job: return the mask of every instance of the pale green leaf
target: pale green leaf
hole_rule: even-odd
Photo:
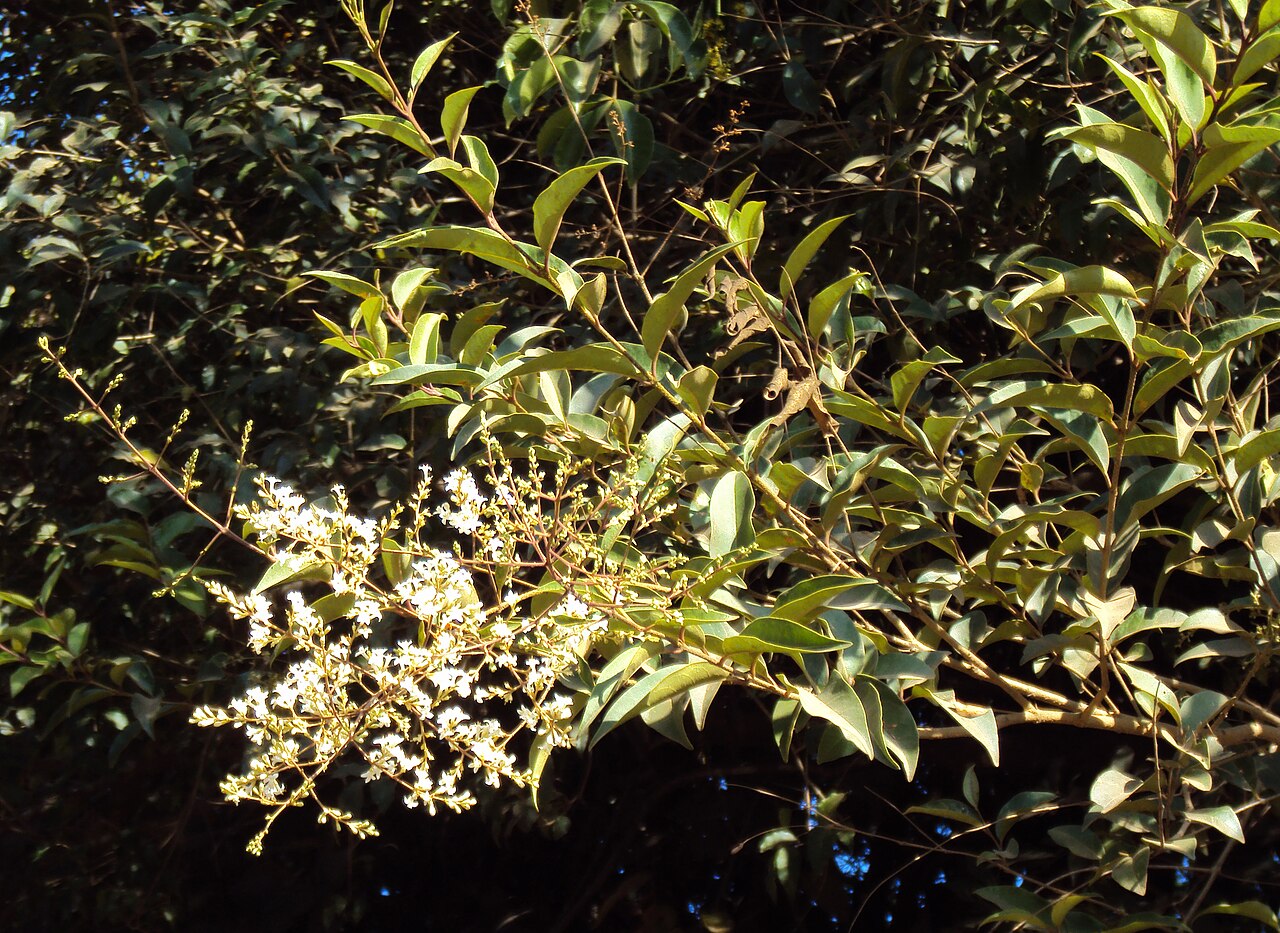
[[[755,654],[777,652],[793,654],[810,653],[823,653],[847,647],[852,643],[846,640],[831,638],[807,626],[785,619],[773,617],[762,617],[754,620],[738,635],[723,639],[722,650],[727,655],[746,653]]]
[[[459,90],[449,94],[443,104],[440,117],[441,128],[450,157],[454,156],[467,121],[468,112],[472,99],[482,86],[476,86]]]
[[[837,306],[853,291],[870,298],[872,293],[869,277],[864,273],[854,271],[822,290],[810,301],[807,316],[808,331],[815,339],[821,336]]]
[[[1215,85],[1217,60],[1213,44],[1187,14],[1172,8],[1148,6],[1119,11],[1113,14],[1124,21],[1146,46],[1150,38],[1171,50],[1175,55],[1194,71],[1208,88]]]
[[[1064,297],[1092,295],[1109,295],[1132,300],[1137,298],[1137,292],[1127,278],[1119,272],[1100,265],[1094,265],[1071,269],[1053,276],[1042,283],[1030,285],[1022,289],[1011,299],[1010,312],[1030,303],[1051,301]]]
[[[375,377],[372,384],[377,385],[450,385],[474,387],[484,381],[486,374],[477,368],[450,363],[424,363],[402,366]]]
[[[1164,140],[1152,134],[1121,123],[1101,122],[1068,129],[1061,134],[1075,143],[1095,151],[1104,150],[1132,162],[1166,191],[1172,191],[1174,180],[1174,166],[1168,143]]]
[[[711,250],[695,261],[677,276],[669,291],[656,297],[644,317],[641,328],[643,345],[651,356],[656,354],[696,287],[702,283],[711,267],[726,254],[740,244],[730,243]]]
[[[1200,916],[1209,915],[1216,915],[1237,916],[1252,920],[1262,924],[1273,930],[1280,931],[1280,923],[1274,910],[1260,901],[1246,901],[1233,904],[1220,904],[1211,906],[1200,911]],[[1280,3],[1276,3],[1277,9],[1277,15],[1280,15]]]
[[[731,675],[728,669],[712,663],[699,661],[661,669],[664,676],[656,681],[646,700],[647,706],[655,706],[687,693],[699,686],[711,683],[719,683]]]
[[[1209,808],[1190,810],[1186,813],[1187,820],[1209,826],[1231,839],[1241,843],[1245,841],[1243,830],[1237,815],[1231,807],[1223,805]]]
[[[1112,768],[1101,773],[1092,784],[1089,795],[1091,800],[1102,813],[1108,813],[1117,808],[1142,786],[1142,781],[1118,768]]]
[[[1156,227],[1163,227],[1169,215],[1171,200],[1167,191],[1147,172],[1137,164],[1104,148],[1095,150],[1099,160],[1116,175],[1132,195],[1139,210],[1148,223]],[[1091,108],[1081,105],[1076,108],[1082,125],[1108,124],[1112,122],[1108,116]]]
[[[708,551],[712,557],[720,557],[739,547],[750,544],[754,539],[753,515],[755,508],[755,494],[749,478],[741,472],[734,470],[719,478],[712,489],[710,500],[710,525],[708,543]]]
[[[1205,149],[1196,165],[1187,201],[1188,205],[1194,203],[1246,162],[1280,140],[1280,128],[1265,126],[1231,125],[1222,127],[1213,122],[1205,130],[1201,139]]]
[[[1232,78],[1233,85],[1237,87],[1280,55],[1280,30],[1273,29],[1250,44],[1237,61]]]
[[[710,408],[718,379],[718,374],[707,366],[698,366],[681,376],[677,385],[677,393],[690,410],[700,417],[704,416]]]
[[[373,89],[389,102],[395,102],[395,93],[393,88],[383,77],[368,69],[354,62],[343,60],[329,60],[325,64],[335,66],[361,80]]]
[[[805,687],[799,687],[797,698],[805,712],[811,716],[832,723],[851,744],[870,759],[876,757],[863,704],[851,686],[838,675],[833,675],[819,694]]]
[[[423,81],[435,65],[443,52],[457,35],[456,31],[445,38],[427,46],[418,56],[412,65],[410,79],[410,101],[417,92]]]
[[[621,159],[606,157],[591,160],[587,164],[568,170],[553,181],[536,198],[533,207],[533,223],[535,240],[543,250],[550,252],[559,230],[566,210],[585,185],[609,165],[625,164]]]
[[[850,215],[841,215],[824,222],[808,233],[794,249],[784,264],[779,281],[779,295],[785,302],[793,293],[795,288],[812,258],[831,235]]]
[[[856,679],[859,686],[869,685],[879,696],[883,726],[883,740],[889,751],[901,766],[905,777],[909,781],[913,779],[918,764],[920,745],[918,728],[912,714],[898,694],[877,678],[859,674]],[[864,710],[870,707],[864,702]]]
[[[309,580],[329,580],[331,575],[328,565],[319,559],[311,558],[301,554],[291,554],[273,562],[264,573],[252,590],[254,594],[260,593],[270,588],[287,583]]]
[[[364,299],[374,299],[381,298],[381,292],[374,286],[359,279],[344,273],[321,271],[310,271],[302,274],[318,279]]]
[[[908,613],[908,607],[896,596],[880,584],[867,578],[844,575],[822,575],[796,583],[779,597],[770,612],[773,616],[803,623],[811,620],[828,608],[851,610],[862,609],[888,609]]]
[[[485,215],[491,214],[493,208],[495,192],[494,186],[484,177],[473,169],[463,166],[452,158],[437,157],[420,170],[424,173],[438,174],[452,181]]]
[[[422,137],[410,122],[399,116],[369,113],[347,116],[345,119],[387,136],[426,156],[434,156],[434,151],[429,142]]]

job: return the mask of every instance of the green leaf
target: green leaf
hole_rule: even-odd
[[[1146,848],[1140,848],[1137,852],[1126,856],[1113,865],[1111,871],[1113,879],[1122,887],[1140,896],[1145,895],[1147,888],[1147,882],[1150,854],[1150,850]]]
[[[779,295],[785,302],[794,292],[795,286],[800,280],[809,263],[820,248],[841,224],[851,216],[846,214],[827,220],[808,233],[794,249],[784,264],[779,281]]]
[[[912,780],[918,764],[920,746],[918,729],[913,716],[899,695],[877,678],[859,674],[856,679],[859,686],[869,686],[878,694],[883,718],[883,740],[889,751],[901,765],[906,780]],[[867,705],[864,701],[864,710]]]
[[[554,256],[545,257],[543,252],[534,245],[510,241],[491,229],[443,225],[395,236],[376,244],[376,248],[414,247],[429,250],[446,250],[475,255],[501,268],[505,268],[548,288],[565,298],[567,304],[571,304],[574,296],[582,286],[582,279],[564,261]],[[543,260],[550,262],[551,278],[547,277]]]
[[[1203,475],[1201,468],[1185,463],[1170,463],[1143,470],[1136,470],[1118,498],[1114,515],[1115,528],[1122,529],[1177,493]]]
[[[984,747],[993,765],[998,767],[1000,762],[1000,751],[998,729],[994,713],[991,709],[984,709],[976,715],[961,711],[954,707],[954,690],[936,691],[924,685],[920,685],[914,688],[913,692],[925,697],[946,711],[951,718]]]
[[[1257,29],[1259,33],[1266,33],[1273,27],[1280,24],[1280,0],[1264,0],[1258,15]]]
[[[605,736],[630,719],[639,714],[649,705],[647,701],[650,693],[666,679],[682,668],[677,668],[675,672],[669,666],[648,674],[622,692],[609,706],[601,718],[601,725],[592,737],[588,747],[593,748]]]
[[[1042,283],[1030,285],[1022,289],[1012,298],[1009,310],[1012,311],[1032,303],[1052,301],[1062,297],[1090,295],[1109,295],[1132,300],[1138,297],[1131,283],[1120,273],[1103,266],[1094,265],[1071,269],[1055,275]]]
[[[611,374],[634,377],[645,370],[636,367],[647,367],[650,361],[643,348],[633,344],[622,344],[623,349],[630,351],[630,357],[610,344],[599,343],[563,351],[557,351],[516,361],[509,369],[501,369],[491,372],[479,388],[486,388],[505,378],[512,378],[531,373],[560,369]],[[660,357],[659,372],[663,371],[670,362],[670,357]]]
[[[1180,718],[1184,734],[1191,736],[1213,717],[1227,703],[1228,698],[1222,694],[1211,690],[1202,690],[1184,699],[1180,705]]]
[[[559,230],[566,210],[584,186],[609,165],[626,164],[622,159],[603,157],[592,160],[586,164],[569,170],[558,177],[536,198],[533,207],[533,222],[535,241],[545,251],[550,252]]]
[[[582,58],[587,58],[614,40],[616,34],[622,23],[623,4],[607,0],[597,0],[597,2],[584,4],[582,11],[576,40],[577,54]]]
[[[707,684],[721,682],[730,676],[730,671],[723,667],[709,662],[700,661],[662,669],[665,676],[656,682],[645,703],[649,706],[655,706],[689,692],[695,688]]]
[[[38,606],[35,601],[21,594],[9,591],[0,591],[0,601],[14,605],[31,612],[38,612]]]
[[[541,779],[553,748],[550,733],[545,732],[536,735],[530,743],[529,754],[529,781],[532,791],[531,795],[535,810],[540,810],[540,801]]]
[[[1205,351],[1212,353],[1230,350],[1247,340],[1253,339],[1280,328],[1280,311],[1272,310],[1260,314],[1244,316],[1223,321],[1208,328],[1197,335]]]
[[[556,84],[556,68],[558,63],[564,60],[566,56],[556,56],[554,63],[552,57],[544,53],[526,67],[520,70],[509,83],[503,101],[503,114],[508,127],[515,121],[528,115],[539,98]]]
[[[1025,888],[1010,886],[981,887],[976,892],[979,896],[1001,908],[1001,919],[1028,925],[1036,929],[1045,930],[1051,929],[1045,921],[1050,908],[1049,902]],[[984,923],[993,920],[989,917]]]
[[[764,231],[763,211],[765,202],[752,200],[744,203],[739,210],[732,213],[727,229],[728,238],[737,242],[734,252],[738,256],[745,266],[749,267]]]
[[[1090,789],[1090,800],[1105,814],[1117,808],[1142,786],[1142,781],[1118,768],[1113,768],[1102,772],[1095,780]]]
[[[677,393],[685,404],[700,418],[710,409],[718,379],[718,374],[707,366],[698,366],[681,376],[677,385]]]
[[[713,212],[718,223],[723,226],[729,216],[736,210],[750,190],[757,175],[757,172],[751,172],[744,177],[735,187],[726,202],[711,202],[716,208]]]
[[[11,673],[9,683],[11,698],[16,698],[21,691],[33,680],[45,672],[45,667],[33,665],[25,665],[16,669]]]
[[[821,95],[816,81],[798,58],[792,58],[784,66],[782,74],[782,84],[784,95],[792,106],[804,113],[816,114],[821,106]]]
[[[1173,137],[1160,93],[1148,82],[1137,77],[1123,65],[1100,53],[1094,53],[1101,57],[1122,82],[1167,144]]]
[[[655,643],[643,643],[622,649],[609,660],[599,674],[575,726],[577,733],[577,742],[581,746],[592,724],[620,688],[643,666],[649,664],[658,653],[659,649]]]
[[[833,674],[825,687],[818,694],[803,686],[797,688],[798,694],[797,698],[805,712],[811,716],[832,723],[848,741],[869,758],[876,757],[863,704],[851,686],[837,674]]]
[[[323,561],[294,553],[272,563],[252,590],[254,594],[260,593],[270,588],[288,583],[306,580],[329,580],[331,575],[328,566]]]
[[[450,157],[438,157],[427,164],[421,172],[439,174],[449,179],[486,215],[491,214],[494,204],[495,188],[492,182],[475,169],[463,166]],[[464,144],[466,140],[474,137],[464,137]]]
[[[905,363],[891,378],[891,385],[894,405],[901,413],[906,411],[919,386],[929,372],[940,365],[961,363],[959,359],[939,347],[933,347],[922,358]]]
[[[859,609],[889,609],[901,612],[909,612],[909,608],[888,589],[868,578],[843,575],[823,575],[804,580],[794,585],[780,596],[770,611],[771,616],[806,624],[827,608],[850,610]]]
[[[1244,473],[1262,461],[1280,454],[1280,429],[1272,429],[1258,434],[1239,446],[1231,457],[1239,474]]]
[[[1243,85],[1249,78],[1280,55],[1280,30],[1272,29],[1253,42],[1240,57],[1234,69],[1231,83],[1236,87]]]
[[[348,121],[356,123],[373,131],[390,137],[426,156],[433,156],[434,152],[429,142],[422,137],[409,121],[401,117],[396,116],[370,113],[368,114],[358,114],[345,117]]]
[[[421,309],[432,288],[439,289],[443,286],[432,285],[431,281],[437,270],[423,267],[409,269],[397,275],[392,284],[391,294],[395,306],[407,317],[417,314]]]
[[[1015,823],[1027,817],[1049,812],[1052,808],[1048,806],[1056,799],[1056,795],[1047,791],[1024,791],[1016,794],[1007,801],[997,815],[994,828],[998,839],[1003,842]]]
[[[457,36],[456,32],[444,38],[427,46],[418,56],[412,65],[410,79],[410,102],[419,89],[422,82],[430,72],[452,40]]]
[[[810,302],[807,314],[808,331],[815,339],[821,336],[837,306],[842,302],[851,291],[855,291],[859,294],[870,297],[872,293],[869,276],[865,273],[855,271],[850,273],[818,293]]]
[[[1205,93],[1215,87],[1216,73],[1216,54],[1212,43],[1185,13],[1170,8],[1143,7],[1117,11],[1112,14],[1123,20],[1159,65],[1176,108],[1188,126],[1195,130],[1201,126],[1206,112]]]
[[[1256,648],[1248,639],[1237,637],[1236,638],[1214,639],[1194,645],[1183,652],[1173,661],[1175,666],[1194,660],[1213,658],[1236,658],[1251,657],[1257,653]],[[1253,579],[1253,574],[1251,570],[1247,579]]]
[[[467,121],[469,107],[474,96],[482,87],[476,86],[459,90],[449,94],[443,104],[440,117],[441,128],[450,157],[454,156]]]
[[[1072,853],[1082,858],[1095,861],[1101,858],[1105,851],[1102,843],[1095,832],[1076,825],[1065,825],[1051,828],[1048,832],[1051,839]]]
[[[677,52],[683,59],[684,65],[692,78],[697,76],[696,70],[701,60],[696,51],[694,33],[684,13],[674,5],[656,0],[636,0],[635,7],[643,11],[655,22],[671,46],[670,59],[674,70],[674,58]]]
[[[1203,230],[1206,237],[1219,233],[1233,233],[1243,238],[1263,238],[1275,241],[1280,241],[1280,230],[1266,224],[1251,221],[1235,220],[1204,225]]]
[[[393,88],[384,78],[370,70],[356,63],[345,60],[329,60],[325,64],[337,67],[359,79],[372,88],[386,100],[395,103],[395,93]]]
[[[485,372],[476,368],[449,363],[408,364],[373,378],[372,385],[450,385],[474,387],[482,383],[486,376]]]
[[[1171,203],[1168,193],[1151,175],[1136,163],[1105,148],[1097,148],[1096,153],[1099,160],[1114,173],[1130,192],[1139,210],[1149,223],[1157,227],[1163,227],[1168,217]],[[1106,115],[1083,105],[1078,105],[1077,112],[1081,123],[1086,126],[1113,123]]]
[[[148,696],[143,694],[133,694],[130,707],[135,720],[149,738],[155,739],[154,728],[154,723],[163,710],[165,705],[163,700],[159,697]]]
[[[634,86],[642,86],[650,83],[657,73],[657,54],[662,46],[662,34],[660,29],[640,19],[631,19],[626,25],[625,32],[615,44],[614,57],[620,74],[626,82]]]
[[[1156,365],[1148,367],[1142,383],[1139,387],[1134,399],[1133,410],[1135,417],[1140,416],[1177,386],[1190,376],[1194,368],[1190,360],[1176,359],[1158,360]]]
[[[1280,128],[1265,126],[1231,125],[1223,127],[1213,123],[1206,128],[1202,136],[1205,151],[1197,163],[1187,201],[1188,205],[1195,203],[1215,186],[1246,162],[1280,140]]]
[[[723,640],[722,650],[726,656],[737,654],[760,654],[768,652],[778,652],[791,654],[822,653],[841,649],[852,645],[850,641],[831,638],[804,625],[785,619],[773,617],[763,617],[752,621],[740,634]]]
[[[496,190],[499,183],[499,176],[497,168],[483,140],[473,136],[462,136],[460,141],[469,163],[470,168],[486,180]]]
[[[735,470],[727,473],[716,481],[710,496],[710,522],[708,550],[711,557],[721,557],[739,547],[749,545],[754,539],[753,515],[756,501],[750,479],[740,471]]]
[[[775,705],[771,717],[773,735],[783,761],[788,761],[795,728],[802,710],[798,701],[784,698],[779,700]]]
[[[1125,22],[1149,51],[1153,48],[1148,42],[1152,39],[1170,50],[1182,61],[1210,88],[1214,87],[1216,79],[1216,54],[1212,43],[1206,35],[1197,28],[1193,20],[1185,13],[1169,8],[1147,6],[1112,13]]]
[[[1114,154],[1135,164],[1162,188],[1171,192],[1174,184],[1174,165],[1167,142],[1152,134],[1124,124],[1105,122],[1080,126],[1063,131],[1061,135],[1096,152],[1103,150]]]
[[[1256,901],[1246,901],[1233,904],[1219,904],[1208,907],[1202,910],[1199,915],[1222,915],[1243,917],[1263,924],[1273,930],[1280,931],[1280,923],[1274,910],[1262,902]],[[1280,2],[1273,4],[1280,9]],[[1276,15],[1280,15],[1279,9]]]
[[[83,652],[87,644],[90,631],[90,623],[82,622],[75,625],[67,635],[67,649],[73,657],[79,657]]]
[[[1231,839],[1241,843],[1245,841],[1243,830],[1237,815],[1231,807],[1223,805],[1209,808],[1190,810],[1186,812],[1186,818],[1193,822],[1209,826]]]
[[[381,293],[376,287],[350,275],[343,273],[320,271],[310,271],[302,274],[318,279],[364,299],[376,299],[382,297]]]
[[[608,279],[606,273],[601,272],[585,280],[583,288],[579,290],[575,300],[578,307],[587,312],[590,317],[598,317],[603,308],[608,296]]]
[[[976,828],[982,826],[985,822],[975,809],[966,803],[948,798],[934,800],[908,808],[905,812],[909,815],[917,813],[957,822]]]
[[[1084,412],[1092,414],[1110,423],[1113,417],[1110,398],[1101,389],[1092,385],[1075,385],[1064,383],[1036,384],[1022,381],[1007,384],[994,392],[974,409],[974,415],[993,408],[1014,407],[1021,406]]]
[[[644,316],[641,329],[642,343],[650,356],[656,355],[694,289],[702,283],[711,267],[722,257],[740,244],[730,243],[711,250],[695,261],[677,276],[669,291],[656,297]]]

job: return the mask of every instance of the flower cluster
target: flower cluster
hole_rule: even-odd
[[[318,785],[324,775],[355,774],[367,781],[385,779],[399,784],[406,806],[459,811],[475,803],[468,779],[476,775],[491,785],[528,785],[536,776],[516,759],[532,738],[549,747],[569,746],[573,703],[557,686],[609,631],[606,610],[624,598],[616,589],[602,598],[598,584],[548,577],[543,560],[522,560],[519,552],[555,534],[544,522],[540,473],[521,480],[508,471],[486,496],[473,476],[459,469],[445,477],[446,504],[428,507],[432,484],[428,470],[409,500],[379,521],[353,515],[343,489],[335,488],[328,504],[311,503],[274,477],[260,478],[258,500],[236,510],[273,563],[256,590],[245,593],[214,583],[209,590],[236,618],[247,620],[249,646],[270,660],[258,683],[224,707],[202,706],[191,717],[198,725],[239,727],[252,745],[246,768],[222,781],[222,790],[230,801],[255,801],[272,808],[266,826],[249,847],[259,853],[268,828],[283,809],[311,800],[320,806],[321,821],[331,820],[362,836],[377,833],[373,824],[324,803]],[[434,518],[459,538],[451,554],[423,543]],[[543,574],[535,584],[522,580],[515,570],[542,565]],[[486,592],[505,593],[486,607],[476,584]],[[570,534],[561,544],[569,551],[581,545]],[[266,595],[271,589],[286,592],[282,601]]]

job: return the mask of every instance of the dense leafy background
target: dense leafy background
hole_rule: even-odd
[[[107,433],[62,422],[78,402],[40,359],[35,339],[47,333],[100,391],[116,373],[125,378],[112,395],[157,450],[185,407],[191,420],[164,458],[178,465],[199,449],[203,502],[217,512],[234,488],[241,431],[252,420],[251,461],[314,489],[339,479],[370,508],[398,495],[406,466],[449,460],[449,446],[427,413],[384,417],[388,402],[360,381],[339,381],[350,360],[322,349],[313,310],[344,321],[349,303],[301,275],[312,268],[393,275],[407,258],[370,245],[433,220],[472,223],[466,204],[408,148],[342,119],[374,108],[370,89],[322,63],[365,55],[348,21],[327,5],[60,1],[11,12],[2,28],[0,160],[0,367],[1,487],[0,624],[40,657],[9,685],[0,769],[0,851],[9,876],[0,916],[7,926],[162,929],[466,928],[667,930],[732,923],[739,929],[954,929],[991,911],[974,890],[1011,881],[1008,865],[931,852],[952,830],[905,809],[937,796],[958,797],[967,767],[977,764],[983,813],[993,814],[1017,792],[1047,790],[1077,804],[1118,751],[1141,742],[1063,728],[1008,730],[999,770],[971,742],[931,746],[913,783],[868,761],[782,764],[754,699],[726,692],[690,753],[633,724],[584,757],[559,763],[553,805],[537,814],[517,795],[486,799],[479,815],[430,821],[411,811],[384,814],[382,839],[358,844],[328,834],[303,815],[286,818],[261,862],[241,852],[257,818],[217,802],[216,780],[240,759],[235,737],[196,732],[185,723],[191,703],[234,690],[249,669],[241,632],[208,604],[192,573],[259,572],[249,556],[218,542],[147,478],[106,486],[97,476],[137,470]],[[626,101],[634,189],[622,188],[622,218],[638,253],[660,251],[655,283],[703,250],[705,238],[674,201],[725,197],[752,170],[769,219],[759,264],[776,263],[816,222],[851,214],[823,255],[836,275],[849,266],[876,272],[876,313],[890,328],[859,366],[868,386],[880,385],[913,352],[891,309],[926,343],[965,349],[967,364],[1002,350],[1009,338],[976,309],[1014,261],[1041,253],[1074,263],[1142,264],[1148,246],[1137,231],[1091,200],[1115,189],[1109,173],[1048,133],[1069,123],[1072,103],[1118,108],[1116,82],[1093,52],[1132,44],[1093,8],[1061,2],[773,4],[681,4],[692,30],[682,43],[645,22],[596,41],[601,3],[535,3],[545,21],[567,16],[576,56],[604,68],[608,93]],[[395,10],[382,55],[399,75],[430,40],[460,34],[417,100],[425,124],[452,90],[479,84],[468,131],[485,139],[504,175],[499,212],[516,225],[551,173],[578,162],[557,93],[536,87],[520,13],[502,4],[444,2]],[[1265,819],[1251,825],[1247,845],[1220,846],[1194,866],[1163,865],[1147,889],[1152,910],[1186,904],[1215,864],[1213,900],[1274,900],[1275,831]],[[585,330],[521,281],[465,260],[433,257],[470,288],[438,298],[442,310],[505,297],[504,324],[560,325],[571,343]],[[1218,281],[1218,300],[1236,314],[1266,301],[1275,277],[1233,264]],[[585,208],[565,232],[570,258],[617,249],[613,231]],[[693,316],[682,339],[691,349],[724,340],[723,313],[710,305]],[[1265,207],[1278,177],[1268,155],[1245,176],[1244,201]],[[1106,355],[1076,363],[1113,397],[1123,392],[1119,359]],[[746,424],[773,367],[762,359],[735,390]],[[815,823],[807,808],[816,791],[846,795],[836,815],[848,833]],[[605,108],[590,109],[598,155],[614,152]],[[1070,865],[1059,848],[1036,869],[1047,878]],[[1264,706],[1273,694],[1265,669],[1251,689]],[[1033,819],[1018,827],[1033,842],[1044,829]]]

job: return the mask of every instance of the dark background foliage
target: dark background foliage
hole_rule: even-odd
[[[955,797],[976,752],[969,745],[939,748],[910,785],[875,764],[783,764],[770,740],[767,714],[742,695],[719,706],[692,753],[631,727],[583,758],[558,761],[552,803],[539,814],[516,795],[487,798],[478,814],[431,820],[411,810],[386,813],[381,839],[355,843],[294,814],[284,819],[262,860],[242,853],[259,817],[219,802],[215,781],[240,759],[237,736],[198,732],[185,723],[192,703],[228,695],[248,669],[241,630],[212,609],[195,577],[220,570],[255,572],[249,557],[220,542],[148,479],[104,486],[98,475],[135,472],[121,446],[99,430],[62,422],[78,401],[39,359],[36,337],[48,334],[99,391],[120,374],[113,396],[157,450],[184,408],[189,427],[163,456],[178,464],[198,450],[202,503],[219,513],[238,482],[240,435],[251,420],[250,461],[313,489],[341,479],[365,506],[393,498],[404,466],[449,456],[428,416],[384,417],[386,403],[363,385],[340,382],[341,354],[320,350],[314,309],[341,320],[345,305],[300,275],[309,269],[395,270],[369,243],[435,218],[470,220],[414,153],[341,118],[374,107],[367,88],[322,63],[361,55],[349,24],[330,4],[59,0],[10,7],[0,27],[0,108],[15,114],[0,136],[0,521],[0,623],[25,629],[29,674],[9,681],[0,751],[0,861],[7,875],[0,924],[10,929],[730,929],[954,929],[989,912],[972,891],[1011,880],[995,867],[939,850],[950,831],[902,811],[940,793]],[[1094,104],[1114,94],[1093,52],[1115,27],[1070,1],[721,3],[682,4],[697,33],[685,62],[627,69],[614,42],[600,52],[653,131],[642,197],[623,207],[627,229],[665,247],[672,269],[701,248],[676,200],[725,197],[750,170],[768,202],[770,240],[784,249],[820,220],[850,212],[831,262],[876,270],[881,305],[981,356],[1003,339],[966,314],[1015,259],[1040,249],[1066,260],[1124,262],[1144,248],[1113,216],[1090,206],[1105,178],[1047,135],[1078,101]],[[502,210],[519,217],[556,164],[580,155],[555,150],[558,105],[548,95],[503,113],[511,78],[498,67],[520,15],[499,3],[441,2],[398,9],[383,56],[401,74],[428,41],[460,33],[418,104],[425,121],[450,89],[488,83],[473,103],[470,131],[485,138],[504,171]],[[1009,733],[1002,768],[978,767],[982,803],[993,813],[1017,791],[1046,789],[1079,800],[1116,745],[1066,730]],[[1224,856],[1214,896],[1272,899],[1275,834],[1260,826]],[[470,299],[507,297],[507,319],[569,326],[519,285],[476,267]],[[1152,878],[1151,902],[1175,900],[1197,885],[1202,867]],[[819,825],[808,808],[816,790],[846,794],[835,815],[849,832]],[[608,246],[612,233],[584,214],[576,231],[584,247]],[[864,367],[876,380],[906,348],[890,339]],[[534,5],[543,17],[578,15],[578,3]],[[724,325],[707,314],[690,322],[689,340]],[[1250,197],[1265,204],[1275,182],[1260,175]],[[1017,828],[1034,842],[1035,820]],[[607,126],[593,138],[608,152]]]

